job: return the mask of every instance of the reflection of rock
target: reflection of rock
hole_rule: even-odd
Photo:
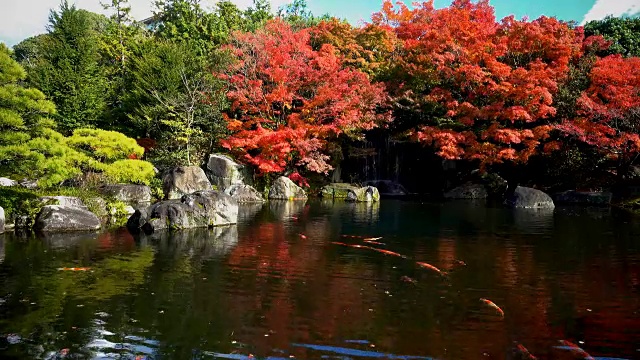
[[[211,154],[207,163],[206,170],[206,174],[211,183],[216,186],[218,191],[225,191],[229,186],[242,184],[247,182],[251,179],[245,174],[246,170],[244,166],[234,161],[228,156],[220,154]]]
[[[349,204],[352,210],[354,220],[357,222],[376,222],[379,220],[380,212],[380,202],[358,202]]]
[[[0,209],[0,234],[2,234],[5,230],[5,213],[3,208],[1,206]]]
[[[505,205],[512,208],[531,209],[554,209],[555,207],[552,199],[548,194],[536,189],[518,186],[515,190],[514,193],[509,195],[505,201]]]
[[[263,209],[264,203],[247,203],[243,204],[239,204],[238,211],[238,221],[243,222],[251,220]]]
[[[114,184],[112,185],[105,185],[100,188],[100,192],[105,195],[112,197],[117,200],[131,204],[140,203],[147,203],[151,202],[151,189],[147,186],[143,185],[121,184]]]
[[[205,228],[181,230],[182,231],[165,231],[157,232],[147,236],[142,235],[148,241],[158,242],[159,251],[168,251],[172,253],[177,252],[187,253],[207,258],[217,256],[223,256],[227,254],[237,245],[238,239],[238,230],[236,225],[222,226],[209,229]]]
[[[233,198],[239,203],[260,203],[265,201],[261,193],[251,186],[242,184],[236,184],[228,187],[224,192],[229,195]]]
[[[305,191],[291,180],[287,177],[281,176],[273,182],[268,195],[269,199],[283,200],[306,199],[307,195]]]
[[[5,240],[4,236],[0,235],[0,262],[1,264],[4,260],[5,256]]]
[[[408,195],[408,191],[400,184],[396,182],[389,180],[372,180],[370,181],[365,181],[364,185],[376,187],[379,191],[381,195],[386,196],[403,196]]]
[[[179,199],[184,195],[193,193],[197,191],[205,191],[213,189],[204,171],[200,168],[196,166],[186,166],[184,167],[178,167],[173,169],[166,174],[163,180],[163,188],[165,199]]]
[[[100,229],[101,223],[97,216],[88,210],[76,207],[55,205],[46,205],[38,215],[35,222],[34,229],[43,232],[56,232],[79,231],[94,231]]]
[[[537,234],[545,233],[554,227],[554,209],[517,209],[513,210],[514,224],[522,233]]]
[[[183,196],[178,200],[168,200],[157,203],[145,210],[139,209],[128,219],[127,226],[134,233],[142,229],[148,233],[160,230],[169,229],[175,230],[202,227],[208,227],[235,224],[238,218],[238,203],[228,195],[217,191],[201,191]]]
[[[269,203],[269,208],[273,215],[278,219],[282,220],[296,215],[302,212],[305,206],[306,201],[302,201],[298,200],[294,201],[278,200],[270,200]]]
[[[451,190],[444,194],[444,197],[448,199],[486,199],[488,195],[487,191],[484,185],[478,184],[474,184],[468,183],[455,188]]]
[[[42,234],[41,239],[51,248],[69,248],[74,246],[82,242],[94,241],[98,239],[99,233],[95,232],[77,232],[73,233],[46,233]]]

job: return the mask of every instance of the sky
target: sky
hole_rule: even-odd
[[[580,23],[591,20],[601,19],[608,15],[618,16],[640,14],[640,0],[539,0],[535,1],[519,0],[489,0],[495,8],[497,17],[501,18],[513,14],[518,18],[528,16],[531,20],[541,15],[554,16],[562,20],[574,20]],[[46,26],[50,9],[58,8],[61,0],[0,0],[0,41],[12,46],[24,39],[31,36],[46,32]],[[306,0],[313,13],[319,15],[326,13],[342,18],[348,19],[352,24],[356,25],[369,20],[372,13],[380,9],[382,0]],[[130,0],[133,17],[139,20],[151,16],[153,0]],[[104,13],[100,4],[101,0],[68,0],[77,6],[91,11]],[[251,4],[253,0],[231,0],[243,9]],[[272,6],[274,10],[291,0],[271,0]],[[435,0],[436,7],[443,7],[449,5],[452,0]],[[205,8],[210,8],[215,4],[216,0],[200,0]]]

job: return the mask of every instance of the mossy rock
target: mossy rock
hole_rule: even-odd
[[[322,188],[321,192],[321,196],[324,198],[343,199],[347,199],[350,192],[354,192],[358,190],[358,187],[347,183],[334,183],[326,185]]]
[[[378,190],[376,187],[368,186],[366,187],[358,188],[354,190],[349,190],[346,200],[354,202],[380,202],[380,195]]]

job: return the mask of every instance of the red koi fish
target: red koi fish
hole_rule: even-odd
[[[373,237],[369,238],[364,238],[363,240],[364,242],[375,241],[380,240],[383,238],[381,237]]]
[[[91,269],[88,267],[79,267],[69,268],[65,267],[63,268],[59,268],[56,270],[61,271],[88,271]]]
[[[376,251],[386,255],[396,256],[397,257],[405,258],[407,257],[403,255],[396,252],[391,251],[387,250],[374,248],[368,247],[370,249],[374,251]]]
[[[428,263],[424,262],[416,262],[417,265],[423,268],[431,270],[436,272],[442,276],[446,276],[447,274],[447,273],[442,271],[438,268]]]
[[[344,243],[340,242],[332,242],[332,244],[344,246],[361,249],[373,249],[370,247],[365,245],[349,244]]]
[[[487,299],[481,298],[480,301],[485,304],[493,308],[499,313],[501,317],[504,317],[504,311],[498,306],[493,302]]]
[[[307,239],[307,236],[303,234],[299,234],[300,238],[305,239]]]
[[[515,342],[516,348],[515,346],[514,352],[517,356],[517,358],[515,359],[522,360],[537,360],[537,358],[529,352],[527,348],[522,345],[522,344]]]
[[[584,350],[577,345],[573,343],[566,340],[559,340],[560,346],[554,347],[563,350],[567,350],[576,355],[581,357],[581,359],[586,360],[593,360],[595,359]]]
[[[369,240],[363,240],[364,243],[376,245],[380,245],[382,246],[387,244],[385,244],[380,242]]]
[[[414,279],[407,276],[402,276],[400,279],[401,281],[413,284],[417,284],[417,280]]]
[[[459,266],[465,266],[467,265],[464,261],[456,259],[455,259],[452,261],[454,265]]]
[[[341,235],[341,237],[350,238],[363,239],[367,238],[366,236],[350,235]]]
[[[331,244],[345,246],[350,246],[350,245],[345,243],[339,242],[331,242]]]

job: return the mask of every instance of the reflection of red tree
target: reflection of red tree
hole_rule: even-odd
[[[135,241],[132,235],[124,228],[121,228],[112,232],[108,232],[100,234],[98,238],[98,246],[100,250],[111,250],[126,251],[126,252],[134,250],[136,246]]]

